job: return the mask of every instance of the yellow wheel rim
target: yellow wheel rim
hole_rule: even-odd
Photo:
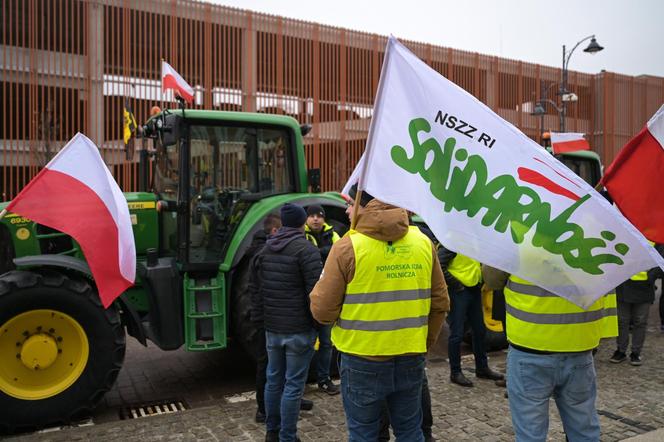
[[[79,323],[69,315],[49,309],[27,311],[6,321],[0,328],[0,391],[15,398],[26,400],[37,400],[52,397],[66,390],[80,377],[87,363],[89,355],[89,343],[85,332]]]

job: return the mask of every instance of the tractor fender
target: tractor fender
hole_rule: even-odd
[[[94,281],[93,276],[88,264],[84,260],[74,257],[66,255],[33,255],[12,259],[18,269],[27,269],[35,267],[47,267],[71,271],[84,276],[94,285]],[[128,334],[138,340],[142,345],[147,346],[146,336],[137,313],[130,303],[126,301],[124,294],[116,299],[121,309],[121,313],[122,323],[126,326]]]
[[[264,217],[268,214],[274,212],[278,213],[278,209],[286,202],[293,203],[303,206],[315,204],[325,206],[329,209],[335,210],[335,215],[328,220],[333,224],[340,219],[345,220],[345,202],[339,195],[332,192],[318,194],[297,194],[283,195],[278,198],[262,200],[259,205],[251,210],[251,216],[247,217],[238,230],[242,239],[238,243],[231,247],[231,251],[232,259],[229,266],[232,270],[239,265],[256,232],[263,228],[262,223]]]
[[[33,255],[13,259],[14,264],[16,265],[17,269],[26,269],[32,267],[52,267],[73,270],[84,275],[89,278],[92,278],[92,273],[87,263],[81,259],[66,255]]]

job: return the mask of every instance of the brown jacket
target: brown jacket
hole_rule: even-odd
[[[312,316],[319,322],[325,324],[332,324],[338,319],[344,301],[346,288],[353,278],[355,270],[355,257],[350,237],[346,235],[334,244],[329,255],[320,279],[310,294]],[[403,237],[408,232],[408,216],[405,210],[386,204],[374,199],[370,202],[359,213],[356,225],[356,230],[375,239],[383,241],[394,241]],[[431,348],[436,342],[446,315],[450,308],[450,303],[447,288],[435,249],[432,243],[431,309],[429,314],[427,348]]]

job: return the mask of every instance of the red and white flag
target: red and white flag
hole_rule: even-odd
[[[591,150],[588,142],[584,137],[584,133],[561,133],[551,132],[551,142],[554,155],[555,154],[584,150]]]
[[[194,90],[182,77],[175,69],[166,62],[162,60],[162,93],[169,89],[172,89],[188,102],[193,102],[194,96]]]
[[[624,146],[607,170],[601,182],[606,188],[609,194],[620,210],[643,234],[646,238],[657,243],[664,243],[664,105],[663,104],[641,131]]]
[[[41,224],[68,234],[79,243],[94,277],[102,304],[106,308],[123,292],[135,282],[136,254],[131,222],[127,201],[103,161],[95,144],[83,134],[77,133],[67,144],[46,166],[10,203],[6,209]]]

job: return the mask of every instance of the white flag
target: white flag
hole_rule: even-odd
[[[359,187],[382,201],[402,207],[420,215],[445,247],[516,275],[559,295],[584,308],[638,272],[660,265],[664,269],[664,261],[637,230],[613,207],[590,186],[537,144],[474,97],[433,70],[395,39],[389,38],[365,153],[344,190],[359,179]]]

